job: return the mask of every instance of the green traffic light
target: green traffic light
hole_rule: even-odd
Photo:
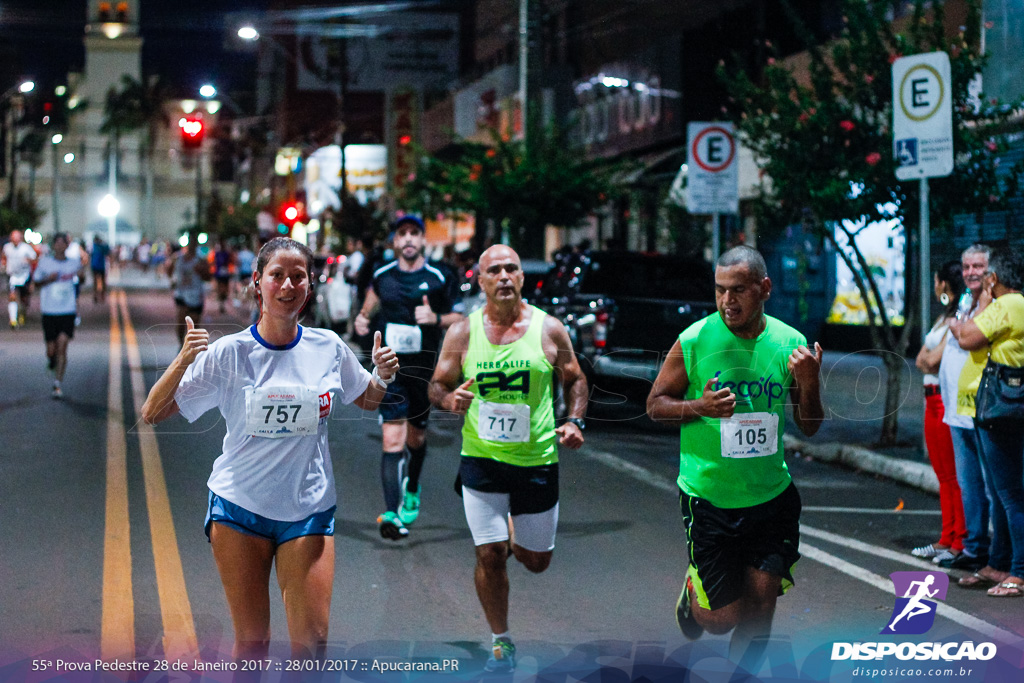
[[[279,224],[277,227],[278,232],[283,235],[287,235],[289,231],[288,227],[284,224]]]

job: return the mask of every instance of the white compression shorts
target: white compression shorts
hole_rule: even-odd
[[[506,493],[491,493],[483,492],[462,486],[463,501],[466,518],[476,546],[509,540],[509,524],[510,496]],[[514,537],[513,542],[524,549],[536,552],[549,552],[554,549],[559,507],[557,503],[552,508],[540,513],[513,515]]]

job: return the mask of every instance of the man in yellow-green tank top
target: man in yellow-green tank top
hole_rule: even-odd
[[[558,514],[558,445],[577,450],[582,444],[588,392],[586,380],[577,362],[567,331],[561,322],[522,301],[523,274],[518,254],[508,246],[496,245],[481,254],[479,281],[487,299],[485,306],[448,330],[429,389],[430,400],[435,407],[465,416],[460,470],[461,490],[466,515],[476,546],[475,587],[492,634],[492,653],[484,669],[489,672],[507,672],[515,669],[515,649],[509,632],[507,559],[510,554],[534,574],[547,569],[553,553]],[[554,380],[561,381],[570,417],[556,429],[552,401],[552,389]]]
[[[818,381],[822,352],[818,344],[810,352],[803,334],[763,312],[772,287],[761,254],[744,245],[727,251],[717,262],[715,281],[717,314],[712,314],[683,331],[669,352],[649,396],[646,409],[653,420],[680,426],[680,473],[678,479],[689,563],[676,609],[677,621],[684,635],[693,640],[707,630],[718,635],[733,630],[729,656],[752,672],[757,670],[769,637],[777,598],[793,584],[791,569],[798,559],[800,499],[786,466],[782,444],[787,404],[794,404],[793,420],[806,436],[815,434],[823,418]]]

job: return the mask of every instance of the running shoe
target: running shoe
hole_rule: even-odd
[[[930,559],[935,557],[942,552],[949,552],[937,548],[932,544],[928,544],[928,545],[917,547],[911,550],[910,554],[915,557],[926,559]]]
[[[515,655],[516,649],[513,643],[509,640],[505,638],[500,638],[492,644],[492,653],[489,657],[484,667],[484,671],[490,673],[499,673],[513,672],[515,669]]]
[[[704,628],[696,621],[691,609],[691,596],[693,589],[692,579],[688,574],[686,582],[677,601],[676,608],[676,618],[677,624],[685,637],[690,640],[694,640],[699,639],[704,632]]]
[[[408,530],[395,512],[387,511],[378,517],[377,521],[379,525],[379,532],[382,538],[396,541],[404,538],[408,536]]]
[[[940,551],[933,557],[931,559],[932,562],[937,565],[945,561],[951,562],[958,555],[949,549],[945,549]]]
[[[19,327],[24,327],[26,323],[26,318],[24,313],[19,313],[18,318],[18,323]]]
[[[404,477],[402,484],[402,490],[403,494],[401,503],[398,510],[398,517],[406,526],[410,526],[417,520],[420,510],[420,491],[414,492],[407,491],[408,477]]]
[[[62,400],[63,396],[62,390],[60,386],[54,386],[52,392],[52,398],[56,400]]]
[[[963,552],[951,559],[939,561],[938,565],[943,568],[950,569],[957,569],[972,572],[976,572],[985,566],[988,561],[988,557],[975,557]]]

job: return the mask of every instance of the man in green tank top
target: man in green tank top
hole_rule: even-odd
[[[740,246],[725,252],[718,261],[715,274],[717,312],[683,330],[668,354],[647,401],[647,414],[656,421],[680,425],[680,500],[687,537],[688,571],[676,609],[678,626],[689,639],[696,639],[706,630],[719,635],[734,629],[729,656],[755,671],[769,638],[777,597],[793,585],[791,570],[798,558],[800,499],[784,461],[783,440],[787,402],[793,405],[793,419],[804,435],[816,434],[824,415],[818,382],[822,351],[817,342],[812,353],[801,333],[763,312],[772,287],[762,255],[750,247]]]
[[[492,653],[484,670],[506,672],[515,669],[515,649],[509,633],[507,560],[510,554],[532,572],[541,573],[548,567],[553,553],[558,514],[558,457],[556,444],[572,449],[581,447],[588,393],[586,380],[574,354],[568,333],[562,323],[522,300],[523,273],[517,252],[506,246],[496,244],[481,255],[479,281],[486,296],[485,306],[448,329],[428,392],[433,406],[465,416],[459,477],[466,516],[476,545],[475,585],[485,616],[492,631]],[[561,382],[571,417],[556,429],[552,401],[552,386],[555,379]]]

